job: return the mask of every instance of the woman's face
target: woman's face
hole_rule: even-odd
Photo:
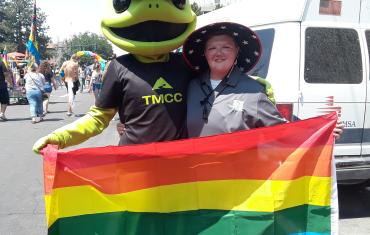
[[[207,60],[211,73],[215,73],[224,74],[228,73],[233,65],[238,54],[238,47],[230,36],[226,35],[218,35],[209,38],[206,44],[205,49],[205,56]]]

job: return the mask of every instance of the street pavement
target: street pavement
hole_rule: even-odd
[[[72,122],[85,114],[94,102],[93,95],[88,93],[77,93],[75,111],[76,116],[66,117],[67,97],[65,87],[52,92],[51,103],[48,110],[52,112],[47,114],[43,122],[31,124],[28,105],[13,105],[9,106],[6,113],[9,121],[0,123],[0,235],[40,235],[47,234],[43,194],[43,177],[42,160],[40,156],[32,152],[32,146],[37,139],[60,127]],[[349,234],[364,235],[370,234],[370,187],[361,186],[339,186],[340,217],[340,234],[345,235]],[[111,145],[116,145],[119,139],[115,129],[116,121],[112,121],[109,127],[101,134],[76,147],[68,148],[70,149],[86,147],[93,147]]]
[[[45,116],[44,121],[36,124],[31,123],[28,105],[12,105],[7,108],[6,114],[9,121],[5,122],[0,122],[0,190],[1,194],[0,199],[0,235],[40,235],[47,234],[43,194],[43,177],[42,160],[40,156],[32,152],[32,146],[37,139],[48,134],[52,131],[67,124],[72,122],[87,112],[89,108],[94,102],[93,94],[85,93],[77,93],[74,111],[76,116],[66,117],[67,103],[66,88],[60,88],[56,91],[53,91],[50,101],[49,108],[50,113]],[[115,125],[116,121],[112,121],[109,127],[101,134],[76,147],[69,148],[93,147],[111,145],[116,145],[120,139],[115,131]]]

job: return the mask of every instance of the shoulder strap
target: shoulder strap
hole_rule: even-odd
[[[41,89],[32,77],[30,73],[29,76],[32,80],[38,89],[42,92],[43,92],[43,89]]]

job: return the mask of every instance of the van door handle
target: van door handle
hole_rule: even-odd
[[[302,91],[298,91],[298,102],[301,103],[302,106],[303,100],[303,95]]]

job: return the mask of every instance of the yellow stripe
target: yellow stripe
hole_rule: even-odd
[[[48,225],[50,226],[59,218],[88,214],[125,211],[136,212],[156,212],[165,213],[203,209],[230,210],[264,212],[272,212],[296,206],[307,204],[319,206],[330,206],[330,192],[331,186],[329,177],[303,177],[298,179],[290,181],[239,180],[231,180],[196,182],[163,186],[126,193],[113,195],[107,195],[102,193],[90,186],[68,187],[53,190],[51,195],[45,196]]]

